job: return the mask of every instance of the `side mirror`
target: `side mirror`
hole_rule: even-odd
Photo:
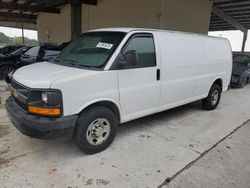
[[[138,52],[137,54],[136,50],[131,50],[127,51],[124,55],[123,53],[120,57],[119,64],[123,66],[121,67],[132,67],[137,65],[138,63]]]
[[[24,54],[22,54],[21,57],[24,58],[29,58],[31,56]]]

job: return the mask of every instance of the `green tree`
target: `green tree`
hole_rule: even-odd
[[[38,45],[38,41],[33,39],[30,39],[26,37],[24,37],[24,44],[30,46]],[[22,37],[16,37],[14,38],[13,39],[12,44],[17,45],[22,45],[23,44]]]
[[[4,33],[0,32],[0,45],[2,46],[8,44],[10,44],[12,42],[11,38],[5,35]]]
[[[1,46],[10,45],[21,45],[23,44],[22,39],[22,37],[18,36],[20,37],[16,37],[12,38],[5,35],[4,33],[0,32],[0,48]],[[30,46],[38,45],[38,41],[33,39],[30,39],[26,37],[24,37],[24,44]]]

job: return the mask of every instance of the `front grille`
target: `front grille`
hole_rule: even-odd
[[[28,110],[28,101],[27,103],[29,92],[30,92],[29,88],[26,87],[19,83],[14,80],[11,81],[12,92],[11,92],[14,99],[18,106],[19,106],[24,110],[27,112]]]

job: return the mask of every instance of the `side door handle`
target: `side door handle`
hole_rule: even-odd
[[[160,69],[157,69],[156,76],[157,81],[161,80],[160,79]]]

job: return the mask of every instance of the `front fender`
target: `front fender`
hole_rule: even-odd
[[[117,108],[119,110],[119,114],[121,114],[121,109],[118,103],[112,99],[108,98],[97,98],[99,99],[95,99],[91,101],[90,101],[84,105],[82,106],[78,109],[78,113],[76,114],[78,114],[90,106],[95,105],[93,104],[97,104],[101,102],[110,102],[114,104]]]

